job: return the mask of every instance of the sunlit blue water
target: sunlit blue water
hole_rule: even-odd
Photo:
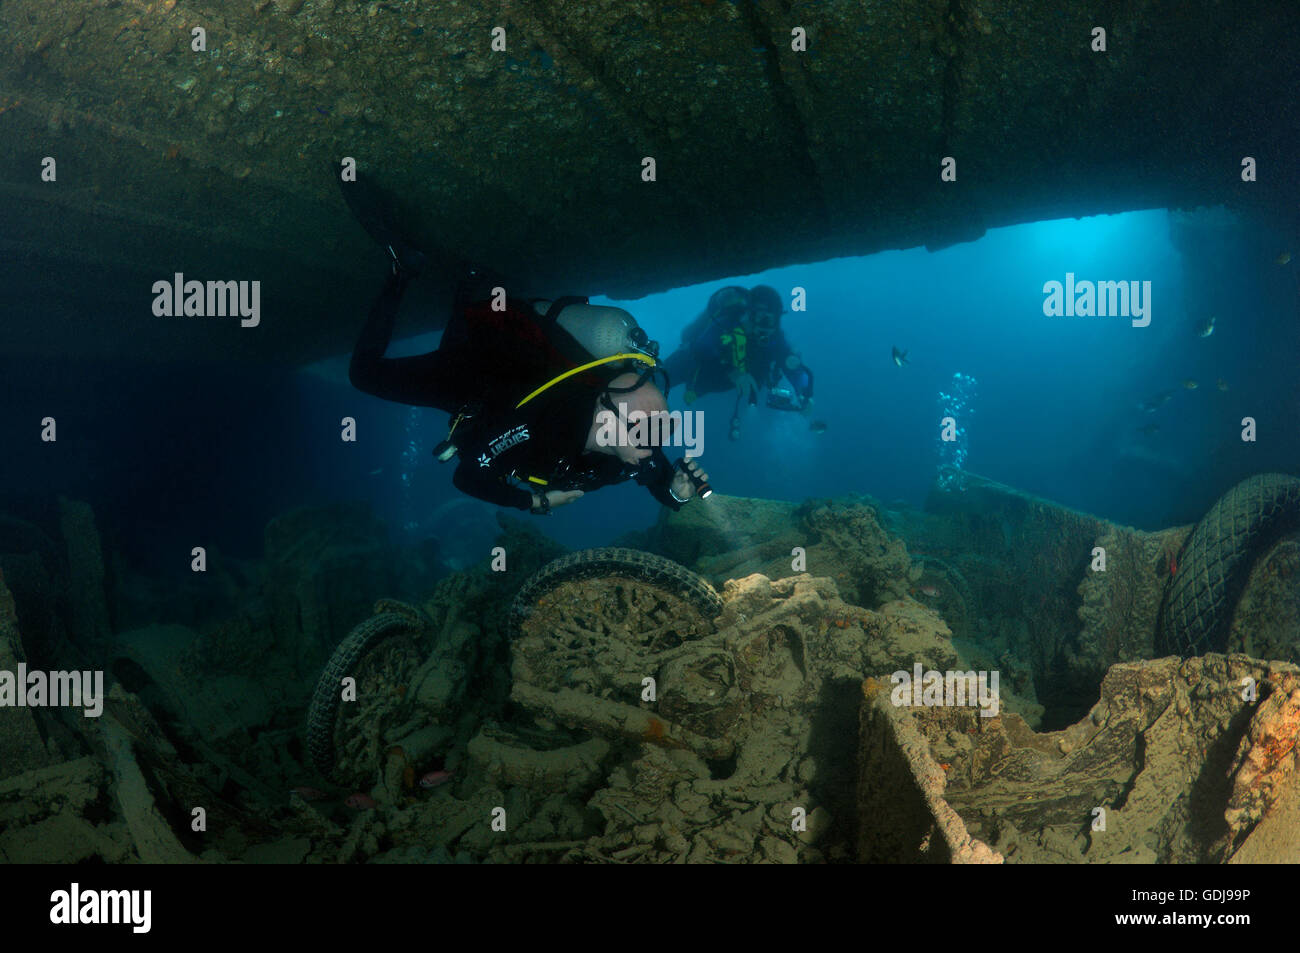
[[[1235,479],[1260,467],[1300,466],[1300,444],[1294,436],[1299,329],[1295,280],[1254,245],[1226,246],[1215,259],[1223,266],[1206,295],[1188,300],[1184,261],[1171,242],[1167,212],[1151,211],[995,229],[979,240],[933,253],[918,249],[783,268],[745,277],[738,283],[807,288],[808,312],[784,317],[786,335],[816,373],[816,415],[830,424],[826,434],[814,435],[800,417],[755,407],[745,418],[743,440],[732,445],[725,437],[732,399],[722,394],[698,402],[709,414],[705,458],[719,492],[792,499],[859,492],[922,503],[936,471],[939,418],[935,400],[959,372],[979,380],[978,414],[970,422],[963,468],[1126,523],[1153,527],[1194,520]],[[1120,317],[1045,317],[1043,283],[1064,280],[1068,271],[1078,279],[1151,281],[1151,323],[1141,328]],[[729,279],[621,304],[668,347],[675,344],[678,329]],[[1250,446],[1240,442],[1241,418],[1269,419],[1269,436]],[[1138,403],[1168,389],[1174,396],[1153,415],[1137,409]],[[1209,313],[1218,317],[1212,337],[1198,338],[1194,329]],[[900,369],[891,362],[892,347],[908,350],[910,363]],[[652,519],[654,507],[633,499],[622,505]],[[1139,432],[1154,423],[1158,433]]]
[[[784,333],[816,374],[816,404],[811,419],[758,406],[745,412],[741,440],[727,440],[732,395],[705,396],[690,408],[704,411],[704,464],[719,493],[793,500],[858,493],[923,505],[941,461],[1133,526],[1155,528],[1194,521],[1232,482],[1260,470],[1300,471],[1298,265],[1276,265],[1277,239],[1244,232],[1207,233],[1191,262],[1171,241],[1168,213],[1160,210],[993,230],[980,240],[934,252],[916,249],[789,267],[697,285],[618,304],[630,310],[668,354],[713,291],[727,284],[770,284],[787,297],[796,286],[806,290],[807,311],[784,315]],[[267,521],[294,506],[363,498],[405,538],[438,537],[459,562],[486,553],[496,526],[492,508],[462,499],[450,484],[454,464],[438,465],[430,454],[448,424],[443,413],[386,403],[355,391],[346,382],[346,354],[309,369],[6,363],[11,412],[0,425],[8,457],[0,478],[5,510],[50,524],[57,494],[91,501],[113,542],[134,559],[168,565],[199,541],[233,555],[258,556]],[[650,526],[660,509],[643,489],[630,484],[593,493],[544,520],[516,513],[570,546],[607,544],[624,531]],[[1046,317],[1043,284],[1070,274],[1081,280],[1151,281],[1151,323],[1140,329],[1123,317]],[[946,395],[972,412],[960,414],[960,441],[948,447],[939,440]],[[44,414],[60,417],[59,445],[40,445],[33,429]],[[437,345],[438,334],[395,342],[390,354],[413,354]],[[340,421],[349,416],[359,421],[357,443],[339,442]],[[1241,419],[1257,419],[1258,442],[1242,444]],[[1198,338],[1195,327],[1213,313],[1215,333]],[[1169,397],[1151,414],[1137,406],[1163,393]],[[979,384],[963,397],[953,385],[968,376]],[[893,347],[908,351],[909,364],[894,366]],[[809,419],[826,421],[826,433],[811,432]]]

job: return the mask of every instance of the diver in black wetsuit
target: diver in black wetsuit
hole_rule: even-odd
[[[666,400],[651,378],[659,365],[651,352],[639,350],[646,338],[626,311],[589,305],[584,298],[567,298],[553,302],[510,302],[505,313],[476,298],[469,282],[459,284],[451,318],[438,349],[426,355],[384,358],[405,286],[422,270],[426,257],[406,245],[387,243],[393,270],[374,304],[351,357],[350,380],[356,388],[387,400],[442,409],[453,415],[452,431],[441,459],[461,455],[452,481],[461,491],[491,503],[545,514],[591,490],[632,479],[647,487],[656,500],[676,510],[691,499],[708,478],[691,459],[672,465],[659,445],[650,445],[650,435],[663,430],[628,425],[628,414],[665,412]],[[566,342],[615,342],[620,359],[597,360],[584,371],[561,373],[527,396],[518,393],[520,381],[509,380],[511,357],[557,347],[564,349]],[[554,354],[573,369],[581,351]],[[546,328],[560,328],[560,334],[543,335]],[[514,388],[497,386],[505,378]]]

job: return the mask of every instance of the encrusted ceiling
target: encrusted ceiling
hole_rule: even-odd
[[[507,2],[299,0],[5,0],[0,3],[0,266],[4,301],[0,353],[305,361],[349,349],[384,260],[349,216],[327,171],[345,155],[400,200],[404,225],[417,242],[486,263],[536,292],[628,296],[793,262],[974,239],[991,226],[1139,208],[1229,203],[1296,230],[1300,4],[1285,2],[1026,3],[1021,0],[836,0]],[[179,271],[188,278],[261,281],[261,324],[153,315],[151,286]],[[428,281],[404,330],[428,328],[439,286]],[[1242,182],[1242,157],[1257,159],[1258,181]],[[42,158],[56,158],[57,181],[41,181]],[[956,182],[940,181],[943,157],[956,159]],[[1093,28],[1105,28],[1106,52],[1093,50]],[[191,49],[194,28],[205,31],[206,50]],[[791,49],[797,27],[807,35],[807,50]],[[643,178],[645,158],[654,159],[655,181]],[[498,26],[506,49],[492,49]]]

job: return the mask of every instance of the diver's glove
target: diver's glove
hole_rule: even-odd
[[[669,486],[669,493],[676,502],[685,503],[695,496],[705,499],[712,495],[713,490],[709,483],[709,476],[694,459],[685,457],[674,464],[675,474]]]

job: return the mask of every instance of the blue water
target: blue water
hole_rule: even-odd
[[[719,394],[696,403],[708,413],[705,458],[718,492],[787,499],[859,493],[922,504],[935,474],[939,425],[936,397],[959,371],[979,381],[965,465],[974,472],[1124,523],[1150,529],[1195,520],[1229,484],[1258,468],[1300,468],[1300,443],[1295,434],[1300,337],[1294,276],[1250,247],[1228,247],[1211,297],[1185,300],[1183,259],[1170,240],[1167,212],[1152,211],[995,229],[979,240],[934,252],[917,249],[789,267],[616,304],[628,308],[667,349],[713,291],[729,283],[808,289],[808,312],[783,318],[786,335],[816,374],[816,414],[830,429],[818,437],[799,416],[754,408],[746,418],[741,442],[725,439],[733,398]],[[1064,279],[1069,271],[1079,280],[1151,280],[1152,321],[1140,329],[1123,317],[1044,317],[1044,282]],[[1241,443],[1240,419],[1248,414],[1268,423],[1255,445]],[[1153,415],[1139,410],[1136,404],[1168,389],[1174,396]],[[618,503],[642,521],[652,519],[655,507],[630,499]],[[564,521],[563,534],[586,543],[576,509]],[[1200,339],[1194,327],[1209,314],[1217,315],[1214,335]],[[910,364],[899,369],[890,361],[892,346],[909,351]],[[1155,435],[1136,432],[1152,422],[1161,428]],[[1181,386],[1189,378],[1200,382],[1196,391]],[[1225,394],[1214,385],[1219,377],[1229,383]],[[610,520],[618,512],[601,501]]]
[[[1279,238],[1232,232],[1190,264],[1171,242],[1167,212],[1155,211],[994,229],[980,240],[934,252],[918,249],[781,268],[674,290],[633,301],[592,300],[626,307],[668,353],[713,291],[730,283],[806,289],[808,311],[784,316],[785,334],[816,374],[816,413],[829,430],[814,435],[804,417],[759,406],[745,413],[741,441],[727,441],[732,395],[709,395],[692,406],[705,414],[704,464],[720,493],[791,500],[859,493],[923,505],[939,463],[940,395],[960,372],[979,381],[965,429],[966,469],[1125,524],[1151,529],[1194,521],[1235,480],[1264,469],[1300,472],[1298,264],[1275,265]],[[450,482],[453,465],[437,465],[429,452],[445,434],[445,414],[390,404],[356,392],[346,383],[346,354],[308,370],[178,366],[51,366],[5,363],[12,412],[2,424],[8,464],[0,470],[0,493],[7,511],[51,526],[56,495],[90,500],[112,542],[143,567],[186,565],[173,557],[201,542],[230,555],[257,556],[267,521],[295,505],[367,499],[397,535],[442,537],[445,551],[463,563],[486,554],[497,526],[490,506],[461,503]],[[592,493],[546,520],[513,513],[570,546],[600,545],[654,522],[660,508],[642,488],[629,484]],[[1138,329],[1123,317],[1046,317],[1043,284],[1069,273],[1079,279],[1151,281],[1151,324]],[[57,414],[62,437],[55,447],[38,443],[34,420]],[[338,421],[352,415],[361,423],[357,445],[341,445]],[[435,346],[437,334],[396,343],[390,353],[414,353]],[[1239,440],[1243,416],[1256,417],[1259,435],[1254,445]],[[1173,396],[1153,414],[1136,404],[1167,390]],[[1193,328],[1211,313],[1218,319],[1212,337],[1198,338]],[[894,346],[909,352],[910,363],[900,369],[889,359]]]

